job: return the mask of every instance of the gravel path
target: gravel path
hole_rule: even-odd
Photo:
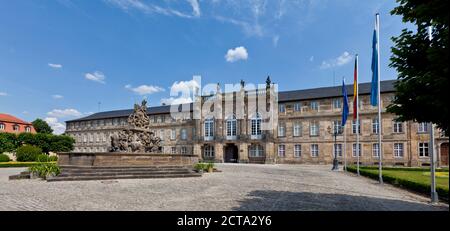
[[[97,181],[63,182],[47,182],[40,180],[17,180],[9,181],[7,176],[19,173],[24,168],[0,168],[0,210],[328,210],[382,210],[386,211],[409,210],[421,211],[428,210],[440,210],[449,211],[447,204],[429,205],[428,198],[387,185],[380,186],[376,181],[342,172],[331,172],[330,166],[304,165],[261,165],[239,164],[216,164],[222,172],[206,174],[199,178],[141,179]]]

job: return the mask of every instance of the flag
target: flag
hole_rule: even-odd
[[[343,103],[342,117],[342,121],[341,126],[344,127],[346,123],[349,111],[348,103],[348,99],[347,90],[345,84],[345,79],[343,79],[342,85]]]
[[[358,107],[358,56],[357,54],[355,58],[354,75],[354,81],[353,104],[353,119],[355,120],[357,119]]]
[[[372,54],[372,66],[371,64],[372,76],[371,88],[370,101],[372,106],[376,106],[378,103],[378,70],[378,51],[377,30],[377,25],[375,25],[375,28],[373,33]]]

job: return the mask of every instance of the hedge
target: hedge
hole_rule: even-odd
[[[410,171],[430,171],[430,168],[428,167],[382,167],[383,170],[393,170]],[[377,170],[380,168],[377,166],[360,166],[360,170],[363,169]],[[435,171],[438,172],[445,172],[449,171],[449,169],[445,167],[443,168],[436,168]]]
[[[12,162],[0,162],[0,168],[15,167],[28,167],[40,164],[42,162],[14,162],[10,161]],[[46,162],[49,163],[57,163],[55,162]]]
[[[38,147],[29,145],[25,145],[18,148],[17,147],[16,153],[16,157],[17,161],[25,162],[30,161],[36,161],[39,155],[40,156],[42,153],[42,149]]]
[[[388,176],[383,174],[383,182],[393,184],[393,185],[402,187],[413,191],[424,194],[430,194],[430,185],[425,183],[416,182],[404,179],[394,178],[396,177]],[[367,167],[360,167],[360,175],[368,177],[377,180],[379,180],[379,176],[378,172],[374,173],[374,172],[365,171],[365,169],[371,169]],[[449,193],[448,189],[445,189],[440,187],[436,187],[436,190],[440,198],[446,201],[448,201],[448,197]],[[354,166],[347,166],[347,170],[350,172],[356,173],[357,171],[356,167]],[[383,168],[384,170],[388,170],[390,168]]]
[[[9,162],[10,160],[9,156],[5,154],[0,154],[0,162]]]

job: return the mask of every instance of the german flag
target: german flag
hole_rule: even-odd
[[[354,75],[354,84],[353,101],[353,119],[355,120],[357,119],[358,107],[358,70],[358,55],[356,55],[355,58]]]

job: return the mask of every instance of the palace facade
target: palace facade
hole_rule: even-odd
[[[340,127],[343,107],[341,86],[279,92],[275,94],[274,85],[267,81],[266,89],[253,91],[245,90],[243,81],[240,90],[229,93],[221,93],[197,98],[201,104],[191,103],[180,107],[187,106],[188,112],[183,117],[173,118],[170,113],[171,105],[150,107],[146,110],[150,118],[150,126],[154,133],[162,139],[163,152],[178,154],[196,154],[204,161],[250,163],[288,163],[331,164],[335,153],[342,164],[346,160],[350,165],[357,162],[356,133],[360,138],[359,152],[361,164],[377,164],[380,148],[377,143],[379,128],[377,117],[377,107],[370,106],[370,83],[360,83],[359,88],[359,121],[352,120],[352,102],[349,103],[350,112],[346,126]],[[412,121],[398,122],[395,115],[386,112],[386,108],[391,102],[395,94],[394,81],[381,81],[382,129],[382,144],[383,164],[388,165],[415,166],[426,166],[430,164],[429,128],[426,123],[417,123]],[[74,152],[107,152],[110,145],[110,137],[127,126],[127,119],[133,110],[119,110],[98,113],[82,118],[66,122],[66,133],[76,139]],[[437,153],[437,162],[439,166],[448,166],[448,138],[436,128],[435,133],[435,149]],[[278,116],[273,116],[274,126],[269,129],[262,129],[262,125],[267,119],[259,113],[261,104],[263,98],[266,108],[276,108]],[[232,110],[219,110],[220,116],[210,116],[208,111],[199,106],[212,98],[224,108],[228,106]],[[352,85],[348,85],[349,101],[352,99]],[[196,119],[195,114],[199,112],[201,116]]]

